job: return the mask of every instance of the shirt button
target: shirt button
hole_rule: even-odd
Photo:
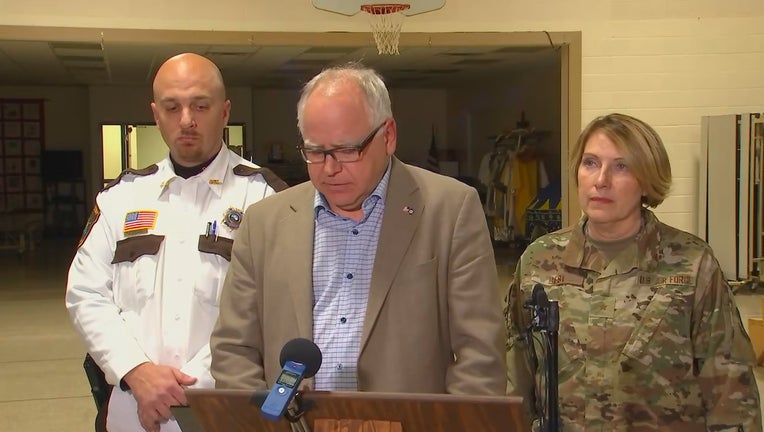
[[[346,276],[347,279],[353,279],[353,275],[352,273],[348,273]]]
[[[353,235],[358,235],[359,231],[356,229],[354,229],[351,231]]]
[[[181,319],[180,315],[177,315],[174,317],[175,321],[179,321]]]
[[[343,367],[341,363],[339,363],[336,365],[336,369],[338,370],[342,370],[342,366]]]
[[[340,323],[345,324],[347,322],[347,318],[345,317],[341,317],[340,319]]]

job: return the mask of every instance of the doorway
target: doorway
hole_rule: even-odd
[[[161,161],[167,154],[167,147],[156,124],[138,123],[117,123],[115,124],[101,124],[102,167],[103,165],[101,183],[102,187],[117,179],[122,172],[127,169],[140,169]],[[223,139],[228,148],[240,156],[245,157],[245,127],[243,123],[226,125],[223,135]]]

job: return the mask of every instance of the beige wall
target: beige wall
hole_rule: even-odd
[[[284,151],[284,159],[288,161],[297,162],[300,158],[295,149],[299,139],[299,135],[296,125],[296,113],[295,109],[299,95],[296,90],[287,90],[253,89],[252,94],[252,122],[254,130],[250,131],[254,140],[253,161],[261,165],[267,162],[267,152],[272,144],[281,144]]]
[[[675,180],[671,196],[658,210],[661,219],[694,233],[697,227],[697,200],[696,187],[701,116],[764,110],[764,87],[760,83],[764,59],[764,13],[760,0],[552,0],[541,2],[514,0],[448,0],[444,9],[406,19],[404,32],[492,31],[581,31],[583,36],[582,57],[582,122],[586,123],[598,114],[620,110],[642,118],[655,126],[666,142],[672,161]],[[146,0],[90,2],[86,0],[19,2],[0,2],[0,24],[50,26],[262,31],[366,31],[368,24],[362,15],[348,18],[314,9],[307,0],[281,0],[276,6],[271,0],[230,0],[218,2],[167,0],[160,2]],[[102,36],[108,40],[110,33],[106,30]]]
[[[103,170],[102,143],[102,124],[154,124],[150,108],[151,94],[149,86],[110,86],[70,87],[41,86],[37,87],[0,87],[0,97],[27,98],[40,98],[46,100],[46,149],[77,149],[83,152],[90,201],[100,189]],[[294,148],[299,139],[296,123],[297,90],[267,90],[233,87],[227,90],[232,106],[230,121],[245,124],[247,148],[253,151],[254,162],[266,164],[269,145],[274,142],[283,143],[288,161],[302,163]],[[414,89],[392,89],[391,94],[395,116],[399,119],[399,148],[397,154],[401,159],[417,164],[423,164],[426,159],[432,124],[437,130],[439,147],[445,148],[446,98],[444,90]],[[168,152],[162,141],[142,136],[133,142],[144,143],[151,142],[151,149],[137,149],[138,159],[133,164],[137,167],[143,167],[159,160]],[[155,128],[141,128],[142,132],[158,135]]]
[[[92,197],[100,188],[96,188],[100,183],[102,174],[101,145],[101,124],[153,124],[154,120],[150,107],[152,96],[150,85],[145,86],[93,86],[86,89],[87,100],[89,108],[88,117],[84,116],[80,121],[85,121],[89,128],[89,135],[85,142],[89,143],[88,147],[83,146],[86,166],[90,168],[89,184],[93,185],[90,192]],[[227,89],[227,94],[232,103],[232,108],[230,122],[250,123],[252,116],[252,97],[250,88],[232,87]],[[247,142],[252,142],[251,128],[246,128]],[[162,151],[166,154],[166,148]]]
[[[402,160],[416,164],[423,164],[426,159],[433,124],[438,135],[438,146],[445,149],[447,145],[445,136],[446,116],[446,92],[442,89],[394,89],[390,90],[394,116],[398,123],[398,148],[395,154]],[[254,136],[254,161],[261,164],[267,162],[267,150],[272,143],[282,143],[287,161],[302,163],[295,147],[299,142],[300,136],[296,124],[296,106],[299,96],[299,90],[272,90],[254,89],[252,93]]]
[[[74,150],[83,149],[89,140],[88,119],[87,115],[88,109],[87,87],[63,86],[0,86],[0,98],[31,98],[44,100],[45,130],[45,150]]]
[[[461,153],[462,166],[462,174],[475,177],[482,157],[494,150],[494,142],[491,138],[499,134],[508,132],[516,128],[523,111],[531,129],[548,132],[548,136],[538,142],[538,146],[550,178],[559,178],[560,167],[561,114],[559,108],[561,102],[560,63],[532,65],[514,74],[481,81],[465,87],[448,90],[448,117],[449,139],[456,142],[449,143],[449,147],[457,150]]]
[[[436,137],[436,145],[440,148],[447,148],[449,144],[446,135],[446,120],[447,104],[446,91],[442,89],[393,89],[389,90],[392,103],[393,113],[397,121],[398,141],[396,156],[405,162],[421,166],[425,166],[434,126]]]

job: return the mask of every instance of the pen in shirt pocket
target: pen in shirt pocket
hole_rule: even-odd
[[[209,237],[210,234],[212,230],[212,222],[207,222],[205,234],[205,237]]]

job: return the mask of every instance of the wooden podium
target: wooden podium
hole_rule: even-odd
[[[514,397],[431,394],[377,393],[365,392],[326,392],[310,391],[302,394],[302,400],[305,407],[304,418],[313,432],[457,432],[477,431],[486,432],[530,431],[530,425],[525,414],[521,398]],[[240,390],[188,389],[186,395],[189,407],[173,407],[173,412],[183,432],[291,432],[290,423],[285,419],[275,422],[264,419],[260,412],[260,405],[267,393]]]

